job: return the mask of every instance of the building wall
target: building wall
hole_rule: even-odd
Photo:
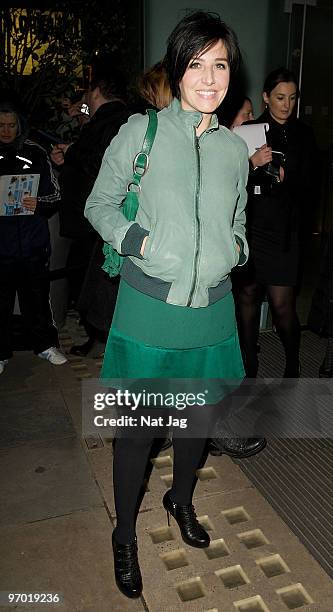
[[[145,67],[150,66],[165,55],[167,37],[180,19],[186,14],[186,9],[201,9],[214,11],[219,13],[224,21],[234,29],[238,37],[244,61],[247,91],[254,103],[256,115],[261,112],[261,91],[267,68],[271,69],[269,58],[273,60],[275,64],[273,68],[285,62],[287,43],[287,37],[281,45],[271,44],[271,39],[278,40],[278,33],[274,27],[274,21],[278,20],[279,27],[288,23],[286,14],[283,13],[283,0],[209,0],[205,3],[205,0],[169,0],[162,2],[158,0],[145,0],[144,4],[145,16]],[[288,30],[283,26],[283,36],[288,36]],[[275,5],[273,11],[271,5]]]

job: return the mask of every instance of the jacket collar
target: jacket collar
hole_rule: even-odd
[[[179,119],[186,125],[197,128],[200,124],[202,120],[202,113],[198,111],[189,111],[182,109],[180,101],[174,97],[170,105],[171,111],[176,114]],[[209,128],[205,131],[211,131],[219,128],[219,124],[218,122],[217,115],[214,113],[211,118],[211,122]]]
[[[273,118],[268,109],[265,109],[263,113],[256,121],[257,122],[266,122],[277,129],[278,130],[289,129],[290,126],[294,124],[296,120],[294,116],[289,117],[286,122],[282,124],[278,122]]]

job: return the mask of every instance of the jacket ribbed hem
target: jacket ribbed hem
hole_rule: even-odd
[[[128,258],[125,258],[121,272],[121,276],[130,286],[147,295],[156,299],[166,302],[172,283],[163,280],[146,274]],[[232,287],[230,277],[222,281],[215,287],[208,288],[208,292],[209,300],[208,305],[211,305],[224,297],[230,292]]]

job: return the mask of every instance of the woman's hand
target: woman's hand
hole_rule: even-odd
[[[143,240],[142,245],[140,251],[140,255],[143,256],[144,256],[144,252],[146,244],[148,237],[149,236],[145,236]]]
[[[33,197],[28,195],[24,195],[22,199],[22,206],[26,209],[32,212],[34,212],[36,208],[37,204],[37,197]]]
[[[254,168],[260,167],[265,165],[272,161],[272,148],[267,145],[268,144],[265,144],[257,150],[251,157],[250,160],[253,167]]]

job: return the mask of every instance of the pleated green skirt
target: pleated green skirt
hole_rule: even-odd
[[[143,294],[121,280],[114,316],[107,343],[101,375],[102,379],[135,379],[139,378],[152,379],[160,378],[213,379],[231,379],[241,381],[245,376],[238,338],[233,297],[231,292],[214,304],[204,308],[190,308],[172,305]]]

